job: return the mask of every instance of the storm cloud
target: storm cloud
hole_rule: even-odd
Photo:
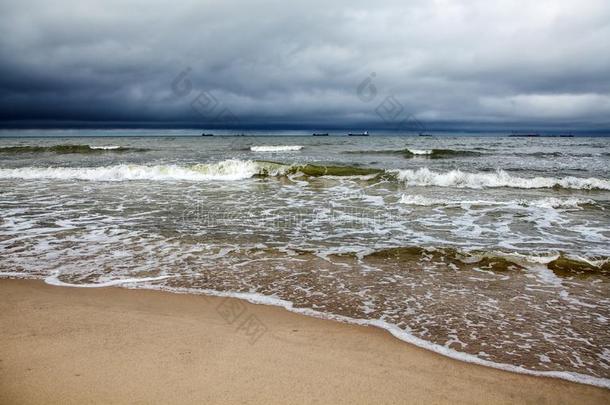
[[[106,1],[2,1],[0,15],[0,125],[37,122],[150,123],[169,126],[176,125],[245,127],[250,126],[353,126],[365,123],[389,128],[409,119],[429,123],[533,123],[537,125],[567,124],[585,127],[610,126],[610,2],[603,0],[520,0],[308,1]]]

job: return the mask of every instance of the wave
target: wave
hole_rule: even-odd
[[[554,158],[555,157],[591,157],[604,156],[604,153],[575,153],[557,152],[559,151],[553,152],[544,152],[538,151],[540,152],[522,153],[510,153],[509,155],[515,156],[528,157]]]
[[[406,205],[423,206],[452,206],[465,205],[488,206],[515,206],[563,209],[581,209],[585,207],[598,207],[597,203],[591,199],[572,198],[562,199],[552,197],[534,200],[527,200],[523,199],[519,200],[501,201],[479,200],[456,200],[432,198],[419,195],[403,194],[399,202]],[[599,208],[604,209],[600,205]]]
[[[482,153],[473,151],[465,150],[441,149],[420,149],[404,148],[406,149],[390,150],[370,150],[348,151],[342,152],[348,154],[392,154],[401,155],[407,158],[412,158],[417,157],[434,159],[439,158],[464,157],[471,156],[478,156]]]
[[[531,153],[518,153],[514,155],[519,156],[524,156],[543,157],[559,157],[568,156],[563,153],[559,152],[535,152]]]
[[[407,156],[416,157],[443,158],[455,157],[476,156],[482,155],[481,153],[472,151],[464,150],[442,149],[406,149],[403,151]]]
[[[109,146],[88,146],[92,149],[97,150],[119,150],[123,147],[119,146],[111,145]]]
[[[124,164],[119,165],[87,168],[83,167],[29,167],[9,169],[0,169],[0,179],[25,179],[29,180],[42,179],[105,181],[152,180],[161,181],[177,181],[240,180],[255,177],[294,175],[317,177],[324,176],[358,177],[382,174],[384,170],[371,168],[362,168],[346,166],[333,166],[306,164],[300,165],[290,165],[269,161],[259,161],[231,159],[215,163],[199,164],[186,166],[172,165],[157,165],[153,166]]]
[[[252,146],[251,145],[250,150],[254,152],[273,152],[294,151],[298,151],[300,150],[304,147],[300,145],[279,145],[277,146]]]
[[[132,148],[114,145],[106,146],[76,145],[77,144],[63,144],[65,145],[41,146],[22,146],[0,147],[0,153],[11,154],[40,153],[77,154],[113,152],[138,152],[145,151],[148,149],[136,148]]]
[[[594,257],[590,258],[574,257],[560,253],[544,256],[530,256],[499,251],[482,251],[478,250],[466,251],[461,251],[454,248],[443,248],[412,246],[378,249],[363,255],[363,260],[392,260],[400,262],[416,262],[421,260],[455,264],[458,268],[477,267],[496,272],[517,271],[537,265],[544,265],[559,277],[585,277],[593,275],[601,275],[610,276],[610,257]]]
[[[407,152],[413,155],[432,155],[434,151],[435,150],[429,149],[431,150],[410,149],[406,149],[405,152]]]
[[[542,199],[530,201],[526,200],[521,200],[517,201],[518,204],[524,206],[532,206],[544,208],[555,208],[568,209],[572,208],[581,209],[585,207],[598,207],[604,211],[604,207],[598,205],[597,202],[591,199],[585,199],[575,198],[561,199],[550,197]]]
[[[227,160],[217,163],[189,165],[191,166],[163,165],[150,166],[142,165],[128,165],[124,164],[111,166],[89,168],[77,167],[73,168],[63,167],[55,167],[43,168],[31,167],[11,169],[0,169],[0,178],[37,179],[108,181],[143,180],[171,181],[239,180],[249,178],[264,172],[270,174],[278,174],[282,169],[281,165],[265,164],[251,161]]]
[[[290,166],[288,173],[293,174],[301,174],[314,177],[327,176],[353,177],[368,176],[374,176],[383,173],[384,170],[372,168],[363,168],[348,166],[331,166],[307,164],[305,165],[300,165]]]
[[[579,277],[586,277],[586,276],[599,274],[610,275],[610,258],[599,258],[591,260],[579,258],[573,258],[568,256],[560,255],[560,256],[548,263],[547,267],[560,277],[570,277],[574,276]]]
[[[478,189],[504,187],[529,189],[540,188],[553,188],[595,190],[610,190],[610,181],[597,178],[579,178],[570,176],[561,178],[547,177],[541,177],[525,178],[511,175],[503,170],[486,173],[471,173],[458,170],[453,170],[446,172],[434,172],[425,167],[415,170],[387,170],[399,180],[403,181],[410,186],[427,186],[469,188]]]
[[[340,166],[305,164],[286,164],[278,162],[231,159],[219,162],[184,166],[176,165],[145,165],[125,164],[97,167],[40,167],[4,168],[0,169],[0,179],[65,179],[100,181],[146,180],[173,181],[240,180],[248,178],[289,175],[298,175],[316,177],[327,176],[383,178],[388,180],[403,181],[408,186],[426,186],[468,188],[474,189],[504,187],[529,189],[538,188],[556,188],[590,190],[610,190],[610,181],[604,179],[568,177],[559,178],[547,177],[539,177],[527,178],[514,176],[504,171],[471,173],[454,170],[446,172],[434,172],[426,168],[402,170],[388,170],[366,167]],[[402,202],[423,205],[445,204],[445,201],[409,201],[403,198]],[[539,204],[562,204],[561,202],[548,200]]]

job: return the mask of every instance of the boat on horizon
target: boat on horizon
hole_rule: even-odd
[[[361,133],[348,133],[348,136],[369,136],[369,135],[368,131],[365,131]]]
[[[205,132],[200,135],[202,136],[206,136],[204,137],[213,136],[215,135],[211,133],[205,133]]]
[[[540,134],[538,133],[515,133],[514,131],[508,136],[511,137],[540,137]]]
[[[329,134],[327,133],[313,133],[312,136],[329,136]]]

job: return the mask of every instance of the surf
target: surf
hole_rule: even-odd
[[[125,164],[89,168],[85,167],[26,167],[10,169],[6,168],[0,169],[0,179],[24,179],[28,180],[45,179],[101,181],[126,181],[139,180],[162,181],[229,181],[242,180],[255,177],[270,177],[286,175],[297,175],[317,177],[326,176],[362,176],[380,174],[384,170],[371,168],[361,168],[345,166],[332,166],[308,164],[289,164],[267,161],[229,159],[221,162],[190,165],[147,165]]]
[[[256,152],[282,152],[299,151],[304,147],[300,145],[278,145],[276,146],[251,146],[249,151]]]
[[[62,145],[44,146],[16,146],[0,147],[0,154],[28,154],[44,153],[67,154],[88,154],[110,152],[120,153],[121,152],[142,152],[148,150],[141,148],[133,148],[114,145],[92,145],[70,144],[60,144]]]
[[[465,172],[457,169],[444,172],[436,172],[425,167],[417,169],[383,169],[379,168],[332,165],[324,165],[309,163],[287,163],[259,160],[249,160],[230,159],[219,162],[188,165],[151,165],[123,164],[111,166],[91,167],[36,167],[0,168],[0,179],[52,179],[102,181],[117,181],[140,180],[163,181],[177,180],[192,181],[223,180],[228,181],[245,179],[255,177],[270,177],[288,175],[298,175],[313,177],[332,177],[367,176],[371,179],[403,182],[406,186],[467,188],[474,189],[494,188],[543,189],[606,190],[610,190],[610,181],[594,177],[584,178],[570,176],[562,177],[519,177],[500,169],[493,172]]]
[[[445,149],[425,149],[406,148],[402,149],[372,150],[344,151],[345,154],[369,154],[374,155],[379,154],[398,155],[407,158],[420,158],[441,159],[446,158],[469,157],[479,156],[483,153],[467,150]]]
[[[610,181],[593,177],[581,178],[570,176],[556,178],[552,177],[534,177],[530,178],[515,176],[503,170],[499,169],[494,172],[465,172],[458,169],[442,172],[436,172],[424,167],[419,169],[393,170],[387,171],[408,186],[430,186],[481,189],[486,188],[497,188],[501,187],[527,189],[555,189],[600,190],[610,190]]]

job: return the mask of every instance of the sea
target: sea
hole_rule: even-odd
[[[456,359],[522,373],[554,377],[610,388],[610,137],[520,137],[445,133],[428,136],[313,136],[305,133],[207,136],[191,131],[38,131],[24,131],[0,131],[0,278],[39,278],[54,285],[91,288],[117,286],[236,297],[256,303],[274,305],[311,316],[384,328],[397,338]]]

